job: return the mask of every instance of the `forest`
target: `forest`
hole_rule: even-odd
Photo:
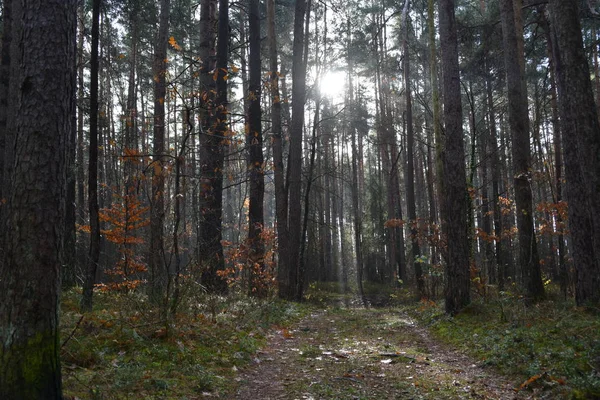
[[[0,399],[463,399],[600,399],[600,0],[2,0],[0,22]]]

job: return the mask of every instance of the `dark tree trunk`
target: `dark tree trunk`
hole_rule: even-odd
[[[149,260],[151,296],[154,301],[160,301],[164,297],[168,278],[164,256],[165,185],[165,176],[167,163],[165,141],[165,115],[167,58],[170,0],[161,0],[161,4],[159,28],[155,50],[153,67],[154,85],[154,118],[152,191],[150,225],[150,253]]]
[[[213,111],[214,113],[214,123],[200,137],[201,180],[200,205],[201,213],[199,239],[199,262],[201,263],[203,284],[212,292],[226,292],[226,282],[216,273],[224,268],[223,248],[221,243],[222,235],[222,207],[224,151],[224,143],[228,130],[227,126],[228,120],[227,88],[229,29],[229,0],[219,0],[218,37],[216,60],[216,97]]]
[[[358,108],[354,98],[354,80],[353,82],[354,70],[353,61],[350,54],[350,46],[348,47],[348,81],[349,117],[352,157],[351,156],[352,174],[352,207],[354,223],[354,236],[358,294],[366,308],[368,305],[364,292],[363,284],[364,268],[364,262],[362,236],[363,216],[361,212],[360,200],[359,177],[359,158],[357,142],[357,131],[356,126],[357,122],[357,112]]]
[[[550,72],[550,88],[552,115],[554,162],[554,166],[555,174],[554,178],[555,190],[555,203],[560,204],[563,200],[563,167],[562,152],[563,146],[561,142],[562,132],[559,117],[556,69],[556,48],[550,26],[545,17],[544,20],[544,26],[546,30],[547,48]],[[557,213],[556,220],[557,228],[559,280],[562,294],[566,299],[569,280],[568,268],[565,258],[565,242],[564,229],[565,223],[559,213]],[[596,79],[600,82],[600,78],[596,74]]]
[[[529,180],[530,176],[530,158],[529,121],[526,86],[524,80],[524,54],[520,47],[520,42],[515,21],[515,10],[513,6],[513,0],[500,0],[500,6],[502,25],[505,63],[508,92],[509,122],[512,135],[512,150],[514,170],[515,204],[516,202],[519,245],[519,263],[522,270],[523,283],[530,299],[534,301],[544,297],[544,288],[542,280],[534,228],[532,197],[532,192]],[[520,15],[520,10],[516,15]]]
[[[457,35],[455,15],[455,0],[439,0],[439,20],[442,57],[442,69],[445,133],[443,164],[444,174],[442,178],[444,182],[444,191],[441,197],[442,230],[446,241],[446,270],[445,309],[448,314],[456,314],[470,302],[469,253],[468,228],[467,218],[468,206],[466,183],[466,175],[464,161],[465,156],[464,149],[462,122],[462,113]]]
[[[125,115],[125,129],[124,148],[130,151],[137,150],[137,112],[136,79],[138,35],[138,26],[137,15],[139,11],[137,6],[138,2],[134,0],[133,8],[130,12],[129,20],[131,25],[130,29],[131,41],[129,59],[130,57],[127,95]],[[135,166],[133,160],[129,158],[124,158],[124,165],[125,195],[130,195],[135,188],[134,176]],[[155,82],[155,87],[158,83],[159,82]]]
[[[85,31],[84,16],[84,11],[83,4],[80,3],[78,13],[78,78],[78,88],[77,97],[78,101],[77,118],[77,193],[78,224],[84,225],[86,217],[85,194],[85,190],[84,147],[84,102],[83,104],[85,86],[84,81],[84,72],[85,68],[84,57],[84,35]],[[81,246],[79,259],[83,261],[84,246]]]
[[[250,78],[248,95],[249,99],[248,120],[249,124],[246,136],[246,142],[248,149],[248,159],[247,166],[250,184],[249,211],[249,229],[248,238],[250,251],[248,263],[251,269],[251,292],[261,297],[266,295],[264,283],[260,279],[264,269],[264,253],[265,249],[262,235],[264,220],[263,202],[264,198],[264,160],[262,146],[263,142],[261,118],[261,90],[260,23],[259,0],[250,0],[249,19],[249,42],[250,46],[249,67]]]
[[[292,84],[292,120],[290,133],[289,170],[288,228],[287,259],[286,263],[289,269],[289,278],[287,290],[283,297],[289,299],[296,299],[298,292],[298,272],[302,222],[301,217],[301,190],[302,162],[302,149],[304,122],[304,108],[306,92],[306,66],[304,62],[304,23],[306,11],[306,0],[297,0],[295,10],[293,51]]]
[[[93,302],[92,298],[100,254],[100,229],[99,212],[98,189],[98,163],[99,157],[98,153],[99,147],[98,118],[99,104],[98,100],[99,72],[99,25],[101,0],[93,0],[92,21],[91,69],[90,86],[90,136],[88,170],[88,203],[90,223],[90,242],[89,255],[81,302],[81,309],[85,312],[91,311]]]
[[[278,272],[277,277],[279,296],[286,297],[289,285],[289,268],[287,256],[288,229],[287,226],[287,189],[285,181],[285,174],[283,158],[283,149],[281,111],[281,101],[279,87],[279,80],[278,61],[275,25],[275,5],[274,0],[267,0],[267,10],[268,14],[267,29],[269,52],[269,67],[271,104],[273,161],[275,194],[277,228],[278,246]]]
[[[2,17],[3,27],[0,55],[0,200],[5,199],[5,196],[10,195],[3,190],[7,186],[9,176],[4,177],[6,147],[8,131],[9,105],[9,91],[11,62],[12,22],[12,0],[7,0],[3,2],[3,13]],[[0,221],[2,220],[3,210],[0,206]],[[4,234],[4,232],[0,232],[0,236]]]
[[[198,183],[198,195],[197,206],[194,212],[197,216],[197,233],[196,262],[199,268],[198,275],[203,277],[205,265],[201,259],[206,253],[206,245],[202,240],[202,230],[206,229],[205,224],[204,212],[201,206],[205,202],[201,199],[207,195],[210,189],[208,176],[203,176],[203,161],[207,152],[207,135],[213,132],[212,124],[214,120],[215,84],[213,77],[214,62],[216,49],[215,44],[216,0],[201,0],[201,4],[199,57],[201,62],[199,83],[200,87],[199,106],[200,133],[198,138],[199,146],[197,157],[199,161],[199,169],[200,179]]]
[[[493,210],[494,230],[495,242],[496,272],[499,289],[504,291],[504,286],[506,274],[506,269],[504,265],[503,247],[502,244],[503,221],[500,202],[499,200],[501,183],[500,172],[499,149],[497,138],[496,118],[493,100],[493,96],[491,76],[489,74],[486,78],[486,95],[488,111],[489,126],[490,136],[489,134],[488,144],[491,162],[490,166],[492,177],[492,195],[493,201],[492,206]]]
[[[576,282],[576,300],[578,305],[598,304],[600,300],[600,202],[598,195],[600,188],[600,128],[591,85],[589,68],[584,51],[578,12],[578,3],[573,0],[550,0],[550,8],[558,52],[555,60],[558,80],[559,104],[562,130],[571,134],[563,134],[565,174],[567,185],[567,197],[569,205],[569,223],[574,261],[577,273]]]
[[[4,229],[12,234],[6,238],[0,269],[0,333],[2,348],[0,355],[0,399],[61,399],[60,345],[58,316],[61,266],[63,262],[67,153],[67,143],[72,139],[73,119],[75,115],[75,49],[77,0],[45,1],[13,2],[13,33],[16,25],[20,25],[19,57],[10,59],[20,73],[10,79],[17,79],[19,89],[13,99],[15,103],[14,125],[15,133],[14,162],[11,177],[11,195],[6,205],[7,222]]]
[[[406,187],[407,211],[411,236],[411,256],[408,261],[414,268],[418,293],[420,297],[425,296],[425,290],[420,258],[421,254],[418,235],[418,224],[416,212],[415,189],[415,170],[414,155],[415,151],[413,122],[410,68],[410,62],[408,42],[409,26],[410,22],[408,19],[405,21],[406,27],[405,37],[403,41],[404,61],[404,72],[405,88],[406,110],[407,158]]]
[[[376,67],[377,101],[379,114],[377,131],[383,162],[384,177],[386,178],[387,224],[386,222],[388,248],[387,249],[389,263],[384,278],[394,286],[397,280],[406,281],[406,265],[404,243],[404,232],[400,222],[402,218],[398,164],[400,156],[393,126],[389,104],[389,88],[384,88],[382,73],[380,65],[384,63],[385,59],[382,41],[377,34],[374,44],[377,60]]]
[[[75,112],[71,115],[71,121],[72,125],[66,148],[67,160],[66,171],[67,187],[65,197],[65,216],[64,251],[62,274],[61,278],[63,288],[72,288],[76,283],[78,272],[77,268],[78,264],[76,247],[77,239],[77,231],[76,227],[77,221],[76,196],[76,179],[77,175],[76,156],[77,128],[77,117],[76,113],[77,105],[77,98],[73,95],[72,100],[73,104],[71,109]],[[75,55],[73,58],[73,71],[77,71],[77,47],[75,47]]]

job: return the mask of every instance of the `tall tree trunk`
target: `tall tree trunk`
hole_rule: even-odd
[[[137,139],[137,112],[136,79],[138,35],[138,12],[137,1],[133,1],[134,6],[130,13],[129,19],[131,24],[130,31],[131,39],[129,59],[129,71],[127,95],[125,115],[125,130],[124,147],[127,151],[138,150],[136,145]],[[124,158],[124,165],[125,195],[130,195],[135,186],[134,178],[135,170],[135,164],[131,158]],[[155,81],[155,86],[159,83]],[[156,53],[155,58],[154,62],[156,62]]]
[[[421,298],[425,295],[425,290],[420,258],[421,254],[418,233],[418,224],[416,212],[415,189],[415,170],[414,155],[415,151],[413,122],[412,105],[411,80],[410,73],[410,57],[408,43],[409,27],[410,21],[406,18],[405,36],[403,41],[404,63],[404,71],[406,110],[407,156],[406,185],[407,213],[411,235],[411,246],[412,252],[409,263],[413,266],[414,270],[418,293]]]
[[[488,162],[489,158],[489,132],[484,128],[481,133],[481,139],[479,144],[480,152],[480,160],[479,164],[480,168],[481,184],[481,225],[484,235],[481,239],[484,250],[483,261],[483,268],[488,278],[490,284],[497,284],[497,277],[495,265],[493,244],[492,221],[490,213],[489,184]]]
[[[354,95],[354,67],[350,52],[351,39],[348,40],[348,74],[349,124],[352,154],[351,160],[352,170],[352,207],[354,223],[354,236],[358,294],[366,308],[368,305],[364,292],[363,284],[364,268],[364,262],[362,236],[363,216],[361,213],[360,200],[359,175],[359,157],[357,143],[357,113],[358,109]],[[350,26],[350,20],[347,25]]]
[[[77,0],[58,1],[46,1],[14,2],[12,10],[12,32],[20,31],[18,57],[11,57],[11,62],[20,74],[11,76],[19,89],[13,98],[15,111],[14,118],[15,140],[13,169],[10,177],[11,193],[6,205],[7,224],[2,229],[12,233],[5,240],[0,268],[0,331],[0,399],[62,399],[58,310],[59,306],[61,266],[63,262],[67,153],[67,144],[71,139],[75,112],[75,65]]]
[[[208,196],[211,189],[209,176],[203,176],[205,169],[203,160],[207,159],[207,145],[208,135],[213,132],[214,110],[216,83],[213,79],[213,72],[216,47],[215,42],[216,34],[214,30],[217,0],[201,0],[200,28],[200,42],[199,46],[200,68],[200,77],[199,82],[200,90],[199,113],[200,129],[198,140],[199,148],[197,156],[199,163],[199,171],[200,179],[198,185],[198,199],[195,213],[198,217],[196,228],[197,232],[196,261],[199,268],[198,274],[202,277],[206,276],[204,271],[206,266],[203,262],[203,257],[207,254],[205,249],[208,244],[203,242],[202,232],[206,227],[203,206],[203,198]]]
[[[71,116],[71,121],[72,125],[66,146],[66,181],[67,186],[65,196],[65,212],[64,253],[61,279],[63,288],[71,288],[76,285],[78,264],[76,247],[77,241],[77,231],[76,227],[77,221],[76,198],[76,177],[77,173],[76,158],[77,126],[77,117],[76,113],[77,105],[77,99],[74,95],[71,100],[73,113]],[[72,71],[77,71],[77,58],[75,53],[73,60]],[[76,46],[75,51],[78,51]]]
[[[469,249],[467,216],[468,206],[466,183],[466,175],[464,161],[465,156],[464,149],[462,122],[462,113],[457,35],[455,15],[455,0],[439,0],[439,19],[442,60],[445,137],[443,161],[444,167],[444,191],[441,197],[442,230],[446,241],[446,270],[445,309],[448,314],[456,314],[470,302]]]
[[[289,170],[288,226],[287,261],[289,268],[288,294],[283,297],[290,299],[296,299],[298,292],[298,272],[301,235],[301,196],[302,156],[302,149],[304,122],[304,108],[306,92],[306,66],[304,62],[304,23],[307,5],[305,0],[297,0],[295,9],[293,51],[292,86],[292,121],[290,133]]]
[[[199,260],[202,264],[202,281],[209,291],[224,293],[227,289],[226,282],[216,273],[224,268],[223,248],[221,241],[222,237],[223,185],[224,145],[225,139],[228,134],[228,114],[227,91],[229,34],[229,0],[219,0],[218,27],[218,37],[215,74],[216,82],[216,97],[214,107],[214,123],[200,137],[201,180],[200,207],[202,213],[200,222],[199,243]]]
[[[600,128],[597,111],[594,101],[589,69],[584,50],[578,13],[578,3],[574,0],[550,0],[550,8],[558,52],[556,59],[561,127],[571,134],[563,135],[565,174],[567,185],[567,197],[569,205],[569,223],[571,234],[573,255],[577,271],[576,286],[576,300],[578,305],[592,304],[597,305],[600,301],[600,200],[598,196],[600,189]]]
[[[84,282],[81,303],[81,311],[88,312],[92,310],[93,299],[92,298],[100,254],[100,247],[101,243],[99,213],[98,186],[98,163],[99,157],[98,153],[99,147],[98,119],[99,109],[98,95],[99,77],[99,25],[101,0],[93,0],[92,17],[91,69],[90,86],[90,136],[88,170],[88,203],[90,223],[90,241],[89,256],[86,274]]]
[[[546,32],[547,46],[550,74],[550,88],[552,115],[553,138],[554,160],[554,167],[555,203],[558,204],[563,201],[563,176],[562,145],[561,141],[562,131],[559,117],[556,69],[556,47],[549,22],[544,17],[544,25]],[[566,300],[569,281],[568,267],[565,258],[565,236],[563,235],[565,223],[558,212],[556,216],[558,251],[559,276],[561,291]],[[600,82],[600,77],[596,74],[597,82]]]
[[[269,67],[271,106],[273,162],[277,227],[278,249],[278,268],[277,279],[279,295],[282,297],[286,297],[288,290],[289,268],[287,256],[288,229],[287,226],[287,189],[285,181],[285,175],[283,157],[282,122],[281,119],[281,100],[279,88],[279,79],[277,47],[275,25],[275,4],[274,0],[267,0],[267,30],[269,53]]]
[[[404,234],[402,226],[402,218],[398,165],[400,155],[393,126],[390,107],[388,103],[389,99],[389,88],[384,88],[381,66],[385,61],[384,47],[379,33],[374,40],[375,51],[377,60],[376,75],[377,97],[379,116],[377,129],[379,141],[382,147],[380,151],[382,155],[384,173],[386,180],[387,192],[386,196],[388,220],[385,225],[387,229],[389,267],[386,277],[392,285],[397,280],[406,281],[406,266],[404,244]]]
[[[11,63],[12,23],[12,0],[7,0],[3,2],[3,13],[2,17],[3,27],[0,55],[0,201],[4,200],[9,193],[5,193],[4,188],[8,186],[8,176],[4,177],[5,161],[5,157],[7,145],[9,109],[9,91]],[[2,221],[3,208],[4,207],[0,207],[0,221]],[[4,234],[3,231],[0,236]]]
[[[77,97],[78,101],[77,118],[77,195],[78,223],[84,226],[86,217],[85,206],[85,191],[84,152],[84,104],[83,104],[85,84],[84,83],[84,39],[85,23],[84,25],[85,16],[83,4],[80,3],[78,13],[78,76],[78,88]],[[80,248],[80,261],[84,260],[83,254],[84,250]]]
[[[499,149],[497,137],[495,107],[494,109],[491,75],[486,76],[486,95],[488,112],[490,136],[488,142],[488,147],[490,148],[491,162],[490,168],[492,173],[492,186],[494,231],[495,239],[496,264],[499,290],[504,290],[504,286],[506,275],[506,270],[503,252],[504,251],[502,238],[503,232],[503,219],[500,201],[500,188],[501,186]]]
[[[160,301],[164,298],[168,278],[164,256],[165,251],[164,246],[165,190],[166,157],[165,136],[165,127],[166,123],[165,112],[166,91],[167,55],[170,6],[170,0],[161,0],[160,7],[160,17],[159,28],[156,45],[154,52],[153,72],[154,80],[154,119],[152,192],[150,224],[150,252],[149,261],[151,293],[151,298],[155,301]]]
[[[264,197],[264,160],[262,146],[263,142],[261,118],[261,90],[260,23],[259,0],[250,0],[249,19],[249,33],[250,55],[249,60],[250,74],[249,89],[248,130],[246,134],[246,144],[248,148],[248,160],[247,165],[250,184],[249,211],[249,231],[248,235],[249,247],[249,262],[251,270],[251,292],[261,297],[266,295],[264,283],[260,279],[264,271],[264,254],[265,248],[262,236],[264,221],[263,203]]]
[[[437,64],[437,54],[435,34],[434,0],[428,0],[428,16],[427,20],[428,32],[430,73],[432,91],[433,115],[433,126],[435,146],[435,161],[436,183],[436,187],[438,195],[438,203],[442,201],[440,197],[443,190],[443,148],[444,140],[441,119],[441,112],[439,86]]]
[[[519,37],[515,23],[515,14],[520,15],[521,9],[517,13],[513,7],[513,0],[501,0],[500,4],[504,49],[504,56],[508,89],[509,121],[512,137],[512,149],[514,169],[514,180],[519,246],[519,261],[522,271],[523,282],[530,299],[534,301],[544,297],[544,290],[535,235],[533,219],[532,190],[529,182],[530,172],[530,158],[529,121],[526,85],[524,81],[524,53],[520,50]]]

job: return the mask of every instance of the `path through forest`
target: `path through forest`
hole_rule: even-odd
[[[334,308],[313,313],[304,319],[291,330],[274,330],[269,338],[268,346],[257,354],[252,365],[239,374],[236,398],[241,400],[260,399],[465,399],[508,399],[527,398],[527,393],[516,393],[512,384],[488,368],[484,368],[472,359],[437,342],[403,312],[397,309],[370,309]]]

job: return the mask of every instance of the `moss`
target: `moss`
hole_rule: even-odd
[[[52,331],[47,332],[41,332],[27,339],[24,344],[14,343],[3,355],[1,368],[3,372],[0,384],[0,398],[61,398],[61,390],[60,367],[58,353],[58,338]]]

